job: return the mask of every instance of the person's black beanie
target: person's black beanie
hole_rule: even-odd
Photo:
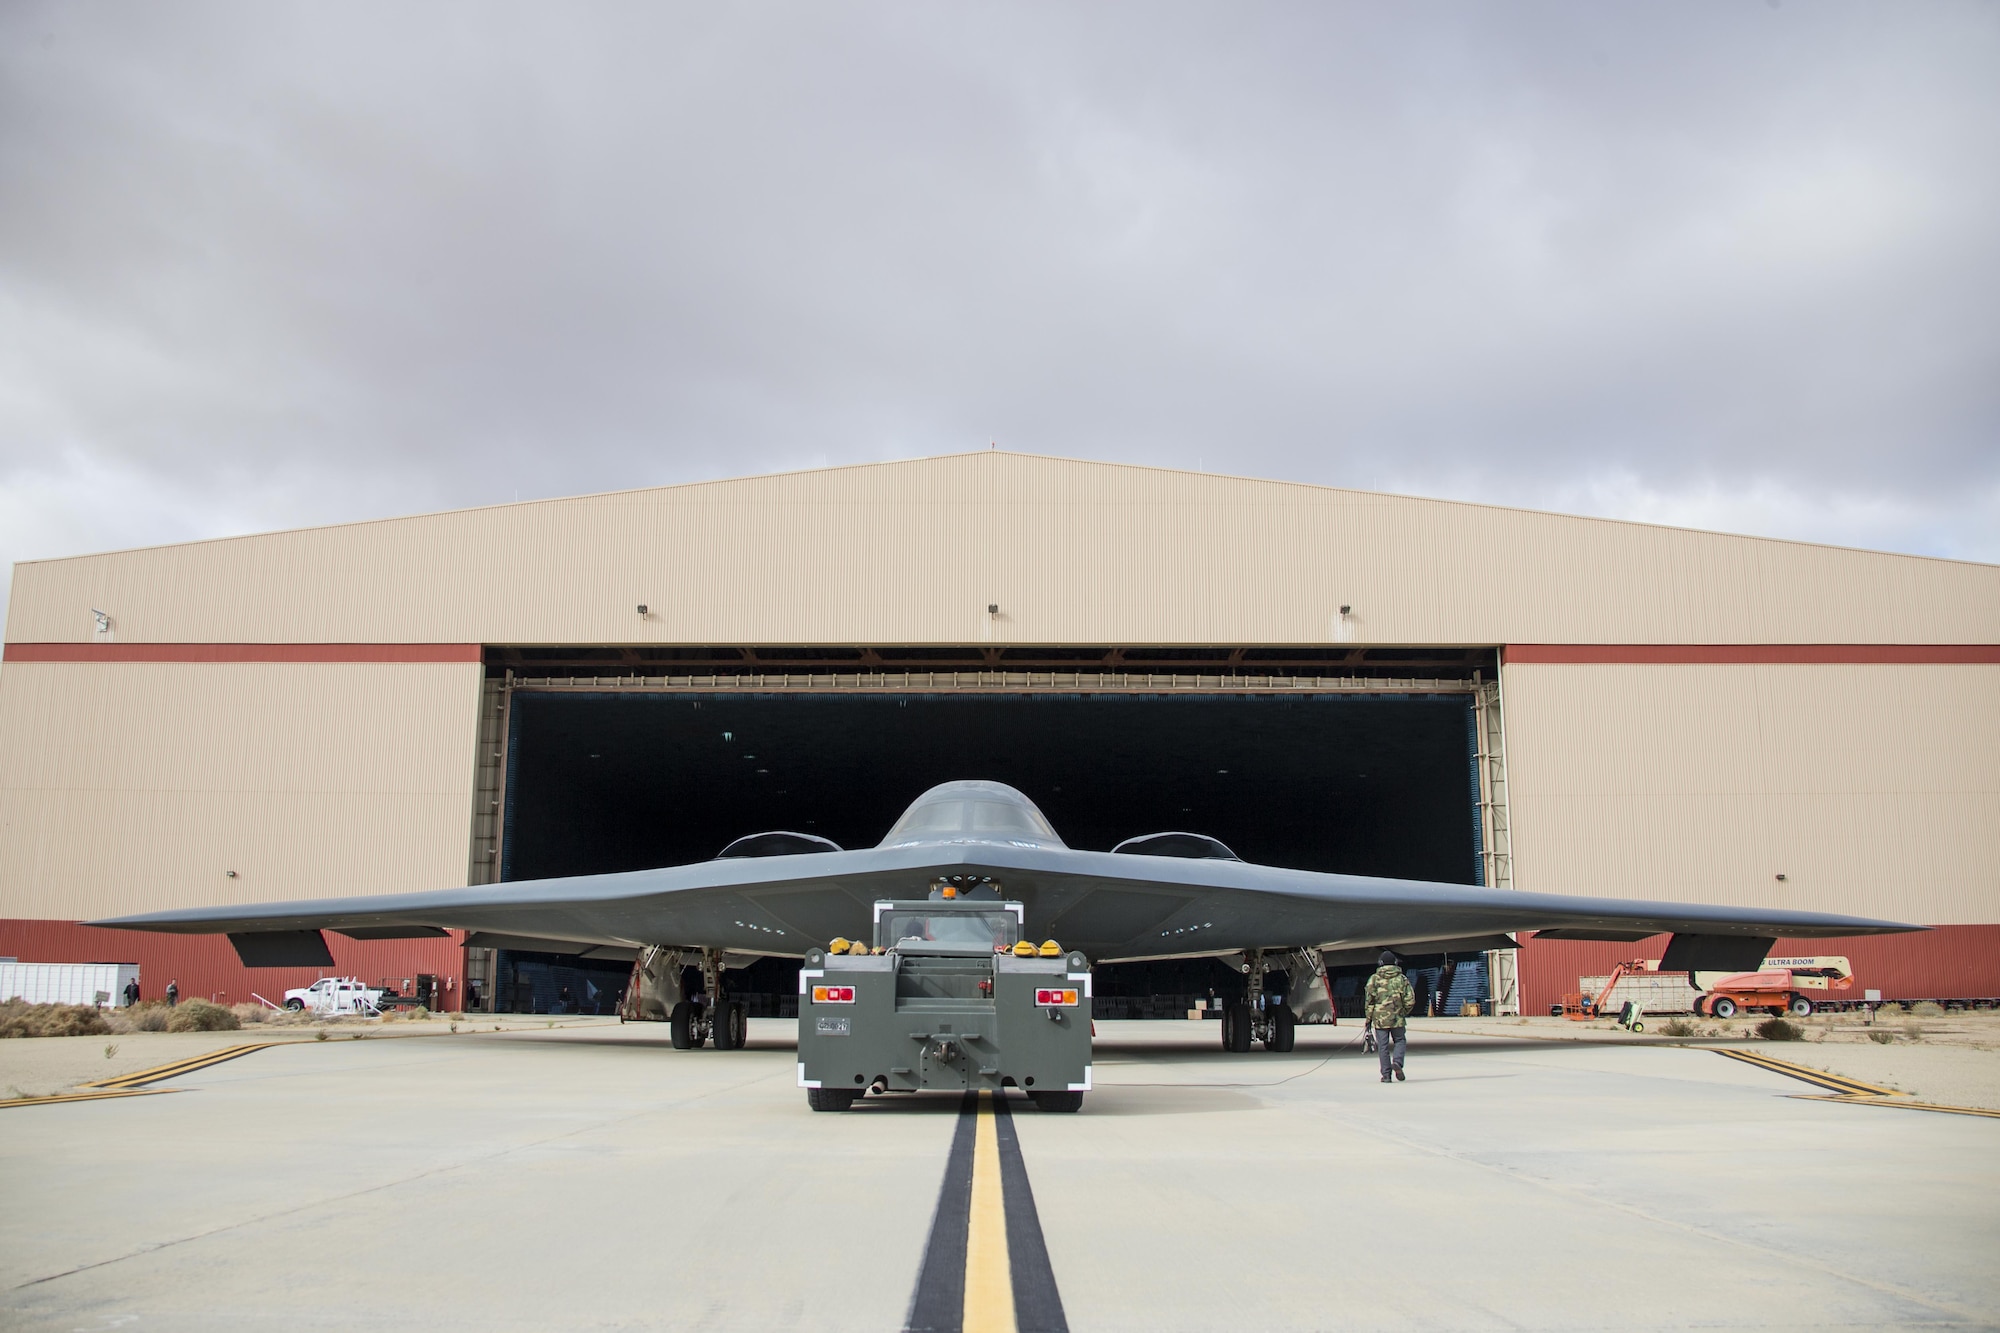
[[[1393,950],[1385,950],[1381,955],[1379,961],[1383,966],[1393,965],[1397,962],[1397,957]]]

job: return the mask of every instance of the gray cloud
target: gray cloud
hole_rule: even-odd
[[[2000,7],[1977,3],[1424,6],[759,7],[15,4],[0,14],[0,557],[14,559],[267,527],[1001,444],[1028,451],[1187,466],[2000,560],[2000,184]]]

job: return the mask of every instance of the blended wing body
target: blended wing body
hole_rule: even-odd
[[[1029,799],[1003,784],[959,781],[926,792],[875,849],[730,856],[691,865],[605,875],[506,883],[421,893],[171,911],[99,921],[96,925],[184,933],[229,933],[248,963],[263,941],[274,959],[288,940],[317,940],[321,929],[365,939],[410,937],[459,928],[521,947],[628,948],[660,945],[793,957],[835,936],[866,937],[876,899],[925,897],[937,881],[991,882],[1027,908],[1026,931],[1105,962],[1294,948],[1360,948],[1485,939],[1528,929],[1573,938],[1634,940],[1661,933],[1717,942],[1860,935],[1922,929],[1902,923],[1798,911],[1580,897],[1281,869],[1188,849],[1199,835],[1173,834],[1134,843],[1176,849],[1172,855],[1068,849]]]

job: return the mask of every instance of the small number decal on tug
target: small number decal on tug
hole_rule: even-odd
[[[814,1004],[839,1003],[850,1004],[855,1002],[855,988],[851,986],[815,985],[812,990],[812,999]]]
[[[1079,992],[1075,989],[1040,988],[1036,992],[1036,1002],[1038,1006],[1048,1007],[1052,1006],[1075,1007],[1078,1003]]]

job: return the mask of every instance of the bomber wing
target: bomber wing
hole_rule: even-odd
[[[1774,937],[1837,937],[1923,929],[1909,924],[1813,912],[1572,896],[1282,869],[1233,860],[1100,852],[968,839],[857,850],[724,859],[656,870],[497,884],[421,893],[168,911],[99,921],[95,925],[183,933],[229,933],[246,960],[318,961],[321,929],[368,940],[423,935],[451,928],[588,949],[664,944],[794,957],[836,935],[866,937],[877,898],[922,898],[941,877],[989,879],[1026,905],[1028,931],[1105,962],[1303,947],[1349,949],[1475,938],[1528,929],[1570,938],[1635,940],[1670,931],[1688,942],[1714,941],[1702,958],[1745,955]]]

